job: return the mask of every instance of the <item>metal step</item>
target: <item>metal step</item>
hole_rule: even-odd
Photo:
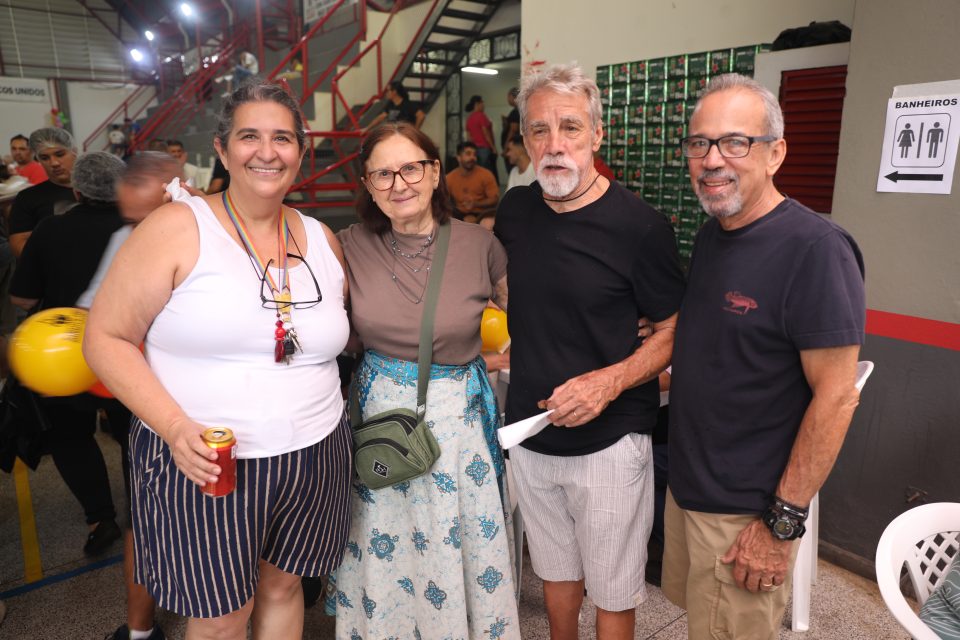
[[[433,28],[433,33],[473,38],[477,35],[477,31],[438,25]]]
[[[406,75],[406,78],[416,79],[435,80],[446,80],[449,76],[449,74],[425,73],[417,73],[411,72]]]
[[[454,9],[447,8],[442,11],[442,16],[466,20],[477,21],[486,19],[486,15],[482,13],[478,13]]]
[[[431,42],[427,41],[422,46],[422,50],[427,51],[440,50],[467,53],[468,47],[464,46],[460,41],[446,42],[445,43]]]

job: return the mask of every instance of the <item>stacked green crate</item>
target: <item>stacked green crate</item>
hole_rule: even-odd
[[[626,176],[627,165],[626,140],[627,136],[626,125],[626,111],[629,103],[630,89],[630,63],[621,63],[612,66],[611,71],[610,112],[609,125],[607,129],[610,139],[610,159],[608,164],[617,180],[623,182]]]
[[[680,151],[680,140],[684,137],[697,100],[713,76],[733,71],[752,76],[757,52],[769,50],[768,45],[733,48],[638,61],[598,68],[598,78],[607,78],[607,87],[601,86],[601,97],[606,89],[605,115],[607,127],[604,148],[609,150],[608,161],[618,179],[667,216],[674,227],[681,257],[689,258],[695,234],[706,219],[690,183],[686,160]]]
[[[610,117],[611,113],[610,104],[610,92],[612,73],[612,65],[597,66],[596,81],[598,86],[602,108],[602,116],[605,134],[600,151],[601,158],[605,163],[609,164],[610,150],[610,139],[609,135],[610,127]]]

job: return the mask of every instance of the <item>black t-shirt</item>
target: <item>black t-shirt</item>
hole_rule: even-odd
[[[638,349],[637,320],[644,316],[660,322],[678,311],[684,286],[673,230],[664,216],[615,182],[600,199],[572,212],[557,214],[544,203],[538,182],[528,187],[516,187],[505,194],[496,215],[495,232],[507,250],[510,293],[508,326],[511,337],[511,380],[506,409],[508,423],[540,413],[536,402],[548,398],[556,387],[576,376],[620,362]],[[656,422],[659,403],[657,378],[623,393],[594,421],[574,429],[550,426],[521,445],[544,454],[571,456],[592,453],[608,447],[630,432],[651,432]]]
[[[385,108],[386,118],[387,122],[407,122],[411,124],[416,124],[417,113],[420,109],[419,104],[408,100],[403,100],[399,105],[395,104],[390,100],[388,100]]]
[[[789,198],[768,214],[745,227],[727,232],[713,218],[704,225],[696,239],[674,347],[670,397],[669,484],[677,503],[684,509],[715,513],[758,514],[765,509],[783,473],[802,418],[812,396],[801,366],[800,350],[863,344],[865,309],[862,255],[850,234]]]
[[[214,180],[219,178],[224,180],[222,187],[221,185],[220,191],[224,191],[228,188],[230,181],[230,173],[227,171],[219,158],[217,158],[211,175],[211,182]]]
[[[77,203],[72,188],[61,186],[48,180],[24,190],[17,194],[11,209],[9,234],[13,234],[29,232],[33,231],[39,222],[46,217],[62,214]]]
[[[97,269],[101,258],[112,234],[124,224],[116,206],[96,206],[80,203],[64,215],[50,217],[39,223],[28,240],[18,263],[10,288],[10,295],[41,301],[38,310],[66,306],[74,306],[80,294],[84,292]]]

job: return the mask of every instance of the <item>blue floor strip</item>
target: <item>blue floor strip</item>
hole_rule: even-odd
[[[54,584],[67,580],[82,574],[94,571],[123,562],[123,554],[118,555],[107,558],[64,573],[51,576],[42,579],[38,581],[27,584],[0,593],[0,600],[8,599],[14,597]]]

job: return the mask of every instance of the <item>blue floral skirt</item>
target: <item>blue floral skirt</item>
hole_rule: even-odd
[[[481,357],[464,366],[432,365],[427,398],[426,421],[441,447],[441,456],[425,476],[373,491],[354,478],[352,501],[352,525],[343,562],[336,574],[337,638],[350,640],[508,638],[520,638],[511,548],[512,528],[501,497],[502,456],[494,436],[499,414]],[[359,385],[362,416],[402,407],[416,408],[417,364],[366,352],[354,383]]]

